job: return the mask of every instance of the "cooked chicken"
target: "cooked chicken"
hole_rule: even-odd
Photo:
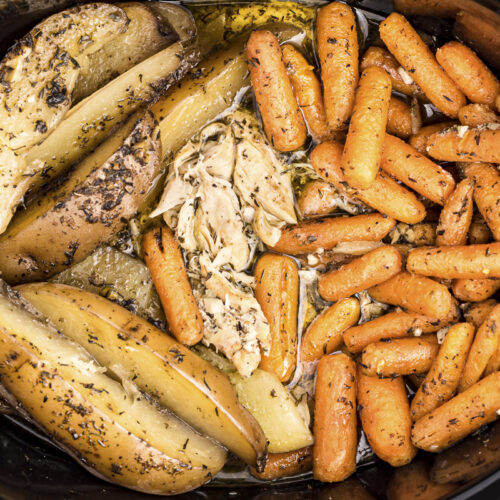
[[[250,266],[255,250],[261,247],[261,242],[272,245],[279,239],[282,225],[296,222],[292,184],[284,166],[260,132],[256,120],[249,113],[238,111],[228,116],[224,122],[215,122],[204,128],[196,139],[189,141],[174,159],[167,177],[165,189],[159,204],[152,216],[163,214],[164,220],[174,231],[188,263],[188,276],[204,320],[204,343],[220,349],[234,364],[242,375],[249,376],[259,365],[262,349],[265,353],[270,347],[269,326],[253,293],[255,279],[244,272]]]

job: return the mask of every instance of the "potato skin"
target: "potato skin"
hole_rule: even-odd
[[[189,282],[183,258],[176,239],[168,227],[159,227],[145,234],[143,240],[144,259],[151,273],[155,287],[158,292],[170,329],[178,341],[186,345],[194,345],[203,339],[203,321]]]
[[[326,301],[337,301],[369,288],[387,280],[401,271],[402,261],[401,255],[393,246],[382,246],[358,258],[338,269],[330,271],[320,277],[318,281],[318,292]]]
[[[392,219],[378,214],[368,214],[348,217],[331,217],[297,224],[283,229],[279,241],[271,248],[275,251],[294,255],[316,251],[320,248],[327,250],[333,248],[338,242],[361,241],[378,241],[384,238],[394,226],[396,222]]]
[[[496,242],[488,244],[448,247],[421,248],[410,251],[407,261],[407,267],[408,271],[426,276],[448,279],[470,278],[475,279],[480,279],[490,277],[500,278],[500,242]]]
[[[452,326],[448,332],[430,369],[411,402],[411,414],[414,421],[418,420],[453,397],[458,387],[460,379],[474,335],[474,327],[467,323],[459,323]]]
[[[313,472],[315,479],[325,482],[341,482],[355,472],[356,466],[357,432],[356,400],[356,367],[354,361],[344,354],[340,353],[323,357],[318,364],[316,384],[316,394],[314,418]]]
[[[368,345],[363,351],[360,363],[364,374],[368,376],[393,377],[403,375],[407,375],[423,373],[427,372],[430,368],[439,348],[435,334],[425,336],[381,341]]]
[[[340,2],[333,2],[319,9],[316,22],[316,29],[318,56],[321,68],[321,78],[323,83],[325,108],[328,127],[333,131],[345,129],[354,105],[354,97],[359,75],[358,62],[359,49],[355,16],[350,7]]]
[[[275,374],[281,382],[285,382],[290,379],[296,367],[298,341],[297,334],[297,320],[299,287],[298,268],[296,262],[289,257],[272,254],[264,254],[259,259],[255,267],[254,274],[256,281],[255,295],[270,326],[271,346],[269,353],[262,352],[260,368]]]
[[[354,107],[342,156],[342,170],[349,185],[354,188],[365,189],[372,185],[378,172],[381,159],[391,94],[391,82],[387,73],[382,69],[375,66],[363,70],[355,96]]]
[[[64,365],[54,363],[52,355],[42,355],[45,345],[35,345],[28,330],[43,330],[46,343],[60,336],[55,328],[44,320],[28,303],[6,288],[2,281],[2,324],[10,326],[0,329],[0,372],[3,386],[15,402],[52,438],[59,442],[80,464],[99,477],[132,489],[157,494],[176,494],[195,488],[208,481],[224,464],[225,452],[219,448],[213,463],[201,464],[199,458],[194,455],[198,463],[192,463],[191,452],[196,453],[196,444],[184,452],[183,461],[169,456],[147,440],[151,437],[137,435],[121,423],[117,423],[112,404],[113,398],[108,398],[107,411],[95,404],[95,394],[107,394],[106,390],[116,386],[116,382],[104,376],[109,382],[104,383],[102,373],[94,388],[92,382],[92,373],[82,369],[60,368],[72,365],[70,358]],[[11,330],[13,323],[26,325],[26,331]],[[83,351],[79,355],[84,367],[90,356]],[[160,418],[161,414],[147,402],[147,409],[155,412],[155,418]],[[205,444],[215,450],[214,445],[207,440]],[[80,351],[72,346],[70,354]],[[76,372],[78,376],[76,380],[69,375]],[[102,393],[96,392],[104,384]],[[11,315],[14,319],[6,319],[6,315]]]
[[[300,110],[294,95],[291,83],[288,77],[285,65],[282,59],[282,53],[278,40],[274,34],[269,31],[259,30],[251,34],[246,47],[246,52],[251,81],[268,140],[278,151],[292,151],[302,146],[306,138],[306,127]]]
[[[394,467],[398,467],[407,464],[413,459],[417,452],[411,441],[411,429],[412,423],[410,415],[410,410],[406,388],[402,377],[387,379],[365,376],[358,365],[357,376],[357,394],[360,418],[363,430],[372,449],[377,456]]]
[[[170,336],[120,306],[92,293],[71,286],[52,283],[31,283],[15,287],[17,291],[49,319],[66,336],[81,344],[102,366],[112,365],[118,358],[121,368],[121,375],[134,379],[135,385],[155,398],[163,407],[167,408],[199,432],[220,442],[247,463],[259,466],[264,459],[266,451],[266,438],[256,420],[239,404],[234,388],[224,374]]]
[[[500,407],[500,371],[488,376],[470,387],[415,423],[412,432],[412,441],[418,448],[432,452],[438,452],[450,446],[478,429],[483,425],[498,419],[497,411]]]
[[[148,110],[140,119],[132,118],[132,130],[123,143],[114,141],[113,136],[84,161],[60,188],[44,196],[17,215],[12,222],[8,231],[0,237],[0,253],[4,256],[0,263],[0,270],[4,279],[11,284],[45,279],[74,263],[81,261],[99,245],[111,239],[137,211],[147,194],[153,180],[161,169],[160,157],[161,146],[158,135],[157,122]]]
[[[404,16],[393,12],[379,26],[380,35],[389,50],[422,89],[431,102],[441,111],[451,118],[456,118],[459,109],[467,103],[465,97],[455,84],[438,64],[433,54]]]

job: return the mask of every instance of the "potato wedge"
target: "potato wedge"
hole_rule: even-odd
[[[295,404],[289,395],[287,390],[281,383],[275,374],[257,368],[250,377],[244,378],[235,372],[229,374],[231,381],[234,385],[240,402],[255,418],[261,426],[268,441],[268,452],[273,453],[282,453],[297,450],[313,444],[313,439],[310,429],[301,416]]]
[[[124,10],[117,6],[102,3],[83,5],[60,12],[47,18],[36,26],[12,48],[0,64],[0,79],[2,83],[0,90],[0,143],[13,150],[30,146],[42,140],[61,120],[71,105],[72,101],[71,95],[75,87],[82,66],[86,66],[86,59],[89,54],[99,51],[103,46],[127,30],[128,19]]]
[[[33,193],[49,181],[65,172],[70,166],[79,161],[103,142],[113,128],[146,102],[152,99],[170,84],[183,76],[196,60],[197,53],[184,49],[180,43],[175,43],[135,66],[79,103],[70,110],[59,125],[41,144],[37,144],[24,153],[17,153],[0,144],[0,181],[2,185],[0,192],[0,234],[4,232],[17,206],[25,194]]]
[[[157,124],[149,110],[144,115],[134,116],[118,131],[89,156],[79,164],[70,177],[60,187],[37,200],[16,216],[6,233],[0,236],[0,251],[3,256],[0,265],[1,277],[10,283],[40,280],[59,272],[72,263],[81,261],[99,245],[107,241],[134,215],[145,198],[152,182],[160,171],[160,146]]]
[[[62,335],[26,302],[13,292],[2,281],[0,296],[0,374],[4,388],[38,425],[72,454],[77,461],[91,472],[105,479],[133,489],[156,494],[174,494],[190,490],[208,481],[224,465],[226,452],[207,438],[201,436],[172,414],[163,412],[140,393],[130,379],[120,383],[109,376],[81,346]]]
[[[234,389],[225,375],[172,338],[126,310],[94,294],[70,286],[48,283],[22,285],[18,289],[23,297],[30,302],[43,314],[49,318],[62,333],[87,349],[101,365],[108,367],[120,377],[133,380],[140,390],[147,392],[159,402],[202,433],[219,441],[249,464],[260,466],[266,455],[266,440],[258,423],[239,403]]]
[[[82,65],[71,96],[73,105],[96,91],[104,85],[142,61],[150,57],[159,51],[164,49],[178,38],[177,34],[172,28],[167,21],[159,16],[147,5],[136,2],[127,2],[114,4],[124,10],[128,20],[125,32],[118,35],[105,44],[98,50],[89,54]],[[177,6],[173,6],[179,11],[184,10]]]

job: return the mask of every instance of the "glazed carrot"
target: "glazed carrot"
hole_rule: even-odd
[[[450,446],[478,429],[483,425],[498,419],[497,411],[500,407],[500,372],[496,372],[473,385],[415,423],[412,432],[412,440],[415,446],[427,451],[438,452]]]
[[[499,123],[500,119],[495,112],[490,109],[490,107],[484,104],[469,104],[459,110],[458,117],[461,124],[470,127],[476,127],[490,123]]]
[[[276,251],[293,255],[315,251],[319,249],[332,249],[338,242],[359,241],[378,241],[384,238],[395,225],[395,221],[379,214],[367,214],[348,217],[333,217],[316,220],[286,227],[282,230],[280,239],[272,249]]]
[[[442,161],[477,162],[487,162],[500,163],[500,126],[498,129],[486,128],[468,128],[464,132],[458,126],[453,128],[434,134],[429,138],[427,148],[428,154],[435,159]]]
[[[465,97],[455,84],[438,64],[433,54],[404,16],[393,12],[379,26],[380,36],[389,50],[420,87],[432,103],[441,111],[449,117],[456,118],[459,109],[467,103]]]
[[[337,210],[338,192],[336,188],[330,183],[320,180],[315,180],[308,183],[304,188],[298,197],[297,202],[300,214],[304,218],[308,218],[314,216],[323,216],[331,214]]]
[[[361,424],[369,444],[373,451],[380,459],[386,461],[395,468],[409,463],[418,452],[411,442],[411,429],[412,423],[406,387],[402,377],[391,378],[393,379],[365,376],[358,364],[357,379],[357,389],[358,405]]]
[[[426,126],[421,128],[418,133],[412,135],[409,139],[408,143],[418,152],[423,155],[427,155],[427,143],[430,136],[437,132],[447,129],[456,124],[457,122],[447,121],[445,122],[441,122]]]
[[[407,268],[409,272],[438,278],[449,279],[469,278],[476,279],[480,279],[490,277],[500,278],[500,242],[497,242],[488,244],[448,247],[423,248],[412,250],[409,255],[407,261]]]
[[[453,305],[452,297],[447,288],[443,285],[423,276],[412,275],[408,272],[401,272],[387,281],[369,289],[368,291],[372,298],[378,301],[406,308],[412,311],[429,317],[438,319],[446,317],[449,313]]]
[[[311,470],[313,461],[312,456],[312,445],[295,451],[280,453],[268,453],[267,460],[264,468],[260,473],[255,467],[251,467],[251,474],[261,480],[273,480],[285,477],[294,476]]]
[[[473,221],[469,229],[468,239],[470,244],[482,244],[487,243],[491,241],[493,237],[491,232],[489,228],[483,219],[480,221]],[[473,163],[469,165],[474,165]]]
[[[465,165],[464,174],[474,182],[474,200],[479,211],[484,218],[493,235],[496,240],[500,241],[500,204],[498,201],[500,198],[500,173],[493,165],[482,163],[473,163]]]
[[[416,393],[411,404],[411,415],[415,422],[438,407],[453,397],[457,390],[461,376],[474,335],[474,327],[468,323],[459,323],[452,326],[448,332],[431,367],[428,372],[424,381]]]
[[[203,321],[190,285],[182,256],[175,237],[167,227],[161,227],[152,230],[145,234],[143,240],[144,260],[151,273],[155,287],[160,298],[170,330],[178,341],[186,345],[193,345],[199,342],[203,337]]]
[[[389,75],[391,79],[392,89],[409,96],[425,97],[422,91],[415,82],[407,83],[403,79],[401,75],[403,73],[407,81],[411,78],[404,70],[392,55],[391,53],[384,48],[373,46],[367,49],[361,61],[361,70],[365,70],[369,67],[376,66],[385,70]]]
[[[412,133],[412,120],[410,106],[403,100],[395,97],[391,97],[388,110],[387,129],[388,133],[403,139],[407,139]]]
[[[302,146],[306,139],[306,127],[300,110],[294,95],[293,91],[282,56],[279,42],[273,33],[263,30],[253,31],[249,38],[246,49],[246,54],[253,88],[267,137],[273,146],[280,151],[292,151]]]
[[[490,70],[472,50],[463,44],[456,41],[450,41],[437,50],[436,55],[436,59],[449,76],[470,101],[474,103],[483,104],[493,107],[497,96],[500,92],[500,83]]]
[[[314,67],[306,59],[293,45],[287,44],[282,47],[283,59],[286,66],[288,75],[292,85],[295,97],[302,112],[311,135],[316,142],[327,140],[331,135],[330,131],[328,130],[321,86],[320,82],[314,71]]]
[[[465,245],[467,242],[467,237],[473,214],[473,182],[468,179],[463,179],[457,186],[447,199],[441,212],[436,233],[436,240],[435,244],[438,246],[448,246]]]
[[[423,220],[426,214],[425,208],[416,196],[380,170],[371,187],[363,190],[356,190],[349,187],[346,182],[341,169],[341,161],[343,146],[337,142],[332,141],[320,144],[313,150],[310,157],[313,168],[324,180],[331,183],[341,192],[358,199],[383,214],[409,224],[414,224]]]
[[[455,491],[457,487],[456,484],[438,484],[432,481],[429,475],[429,463],[422,458],[418,458],[406,466],[394,470],[387,486],[387,500],[435,500],[446,497],[450,493]]]
[[[452,291],[455,297],[462,301],[471,302],[481,302],[487,299],[496,293],[496,291],[500,290],[500,279],[491,279],[487,278],[485,279],[459,279],[455,281],[452,286]]]
[[[329,128],[334,131],[346,128],[354,105],[354,96],[359,74],[358,65],[358,57],[359,49],[355,16],[350,7],[342,3],[333,2],[319,9],[316,22],[316,28],[318,55],[321,68],[321,78],[323,83],[325,111]]]
[[[346,329],[356,324],[359,319],[360,311],[359,301],[352,297],[340,301],[325,309],[311,324],[302,338],[300,349],[300,361],[305,362],[310,362],[318,360],[323,356],[332,352],[338,349],[342,343],[343,338],[342,335]]]
[[[365,375],[369,376],[392,377],[427,372],[430,368],[439,348],[436,336],[431,334],[419,337],[380,341],[369,345],[363,350],[361,357],[361,366]]]
[[[354,260],[338,269],[330,271],[319,277],[318,284],[318,291],[322,298],[328,301],[337,301],[369,288],[385,281],[401,271],[402,263],[401,255],[396,249],[391,246],[382,246]]]
[[[495,101],[495,104],[497,112],[500,112],[500,95],[498,95]]]
[[[299,283],[297,263],[289,257],[273,254],[263,254],[256,263],[254,274],[256,280],[255,295],[270,326],[271,347],[268,353],[262,352],[260,368],[273,373],[283,382],[289,381],[296,366],[297,352],[297,320]]]
[[[423,333],[432,333],[451,323],[455,322],[459,320],[459,310],[455,302],[450,313],[445,319],[438,320],[414,313],[400,312],[396,311],[388,313],[372,320],[347,329],[344,333],[343,338],[345,344],[351,353],[359,353],[368,345],[384,339],[393,339],[407,337]]]
[[[499,345],[500,329],[500,305],[497,305],[490,313],[486,320],[479,328],[472,344],[459,385],[459,392],[464,391],[480,380],[490,360],[495,353]]]
[[[384,150],[381,162],[381,168],[390,175],[399,180],[423,196],[439,204],[443,205],[447,198],[451,193],[455,187],[455,183],[451,174],[429,159],[419,153],[408,144],[396,137],[386,134],[384,144]]]
[[[462,40],[480,55],[484,60],[497,69],[500,69],[500,62],[498,56],[500,52],[500,42],[499,23],[492,22],[488,17],[474,14],[469,12],[461,11],[456,16],[456,20],[453,31],[455,36],[459,39]],[[474,2],[477,6],[479,3]]]
[[[472,324],[475,328],[479,328],[484,322],[495,307],[497,305],[497,301],[494,299],[489,299],[482,302],[470,304],[464,309],[464,317],[467,322]]]
[[[391,95],[391,84],[389,76],[383,69],[376,67],[371,67],[363,71],[360,80],[358,89],[356,90],[354,107],[342,157],[342,170],[346,180],[351,187],[365,189],[372,185],[379,169],[388,115],[389,103]]]
[[[340,353],[323,357],[318,364],[317,371],[315,400],[314,421],[313,473],[315,479],[325,482],[338,482],[345,479],[356,471],[357,431],[356,404],[356,367],[354,361],[345,354]]]

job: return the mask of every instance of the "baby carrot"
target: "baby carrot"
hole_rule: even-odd
[[[161,227],[152,230],[144,235],[143,242],[144,258],[153,278],[153,282],[160,298],[170,330],[177,340],[186,345],[193,345],[199,342],[203,336],[203,321],[197,304],[192,292],[185,267],[183,258],[176,240],[169,228]]]
[[[381,159],[391,94],[391,84],[389,76],[383,69],[376,67],[371,67],[363,71],[355,97],[354,108],[350,123],[342,158],[342,169],[347,182],[351,187],[365,189],[373,183],[378,172]]]
[[[345,354],[340,353],[323,357],[318,364],[317,371],[314,418],[314,424],[313,471],[315,479],[325,482],[338,482],[345,479],[356,471],[357,431],[356,404],[356,367],[354,361]]]
[[[474,327],[468,323],[459,323],[452,326],[447,333],[436,357],[422,384],[417,391],[411,403],[411,412],[413,420],[418,420],[453,397],[458,387],[460,379],[474,335]]]
[[[443,70],[428,47],[404,16],[393,12],[379,26],[380,36],[389,50],[420,87],[432,103],[441,111],[449,117],[456,118],[459,109],[467,103],[465,97],[455,84]]]

